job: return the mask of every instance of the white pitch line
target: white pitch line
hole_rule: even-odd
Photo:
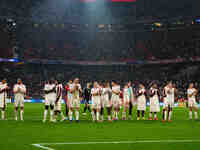
[[[193,140],[189,139],[191,140],[146,140],[130,141],[115,141],[105,142],[107,141],[103,142],[104,141],[100,142],[74,142],[58,143],[47,143],[31,144],[34,146],[42,149],[49,150],[56,150],[49,147],[43,145],[82,145],[97,144],[130,144],[145,143],[182,143],[186,142],[189,143],[200,142],[200,140]]]
[[[40,144],[31,144],[34,146],[42,149],[49,150],[54,150],[54,149],[44,146],[43,146]]]

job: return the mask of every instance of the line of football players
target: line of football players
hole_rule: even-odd
[[[135,106],[137,107],[137,120],[145,119],[146,105],[148,99],[150,104],[150,108],[149,119],[152,120],[158,120],[157,113],[161,112],[160,111],[160,102],[162,99],[163,105],[163,113],[162,111],[163,116],[162,118],[164,123],[167,119],[170,123],[174,106],[174,102],[178,93],[177,89],[173,86],[172,82],[168,82],[166,86],[163,89],[162,97],[156,83],[152,84],[149,90],[146,90],[143,84],[139,84],[138,90],[134,93],[130,81],[122,88],[114,81],[111,82],[111,88],[109,82],[99,83],[94,81],[92,89],[88,83],[87,87],[82,91],[81,87],[79,83],[80,82],[74,83],[71,80],[68,84],[66,89],[67,93],[67,108],[69,108],[69,120],[72,121],[73,117],[72,118],[73,109],[76,109],[76,121],[79,121],[79,110],[80,104],[81,92],[83,92],[83,97],[86,101],[84,110],[83,115],[86,115],[87,108],[91,113],[93,121],[97,121],[100,122],[104,121],[104,112],[106,109],[108,117],[108,121],[117,120],[119,119],[119,113],[122,107],[123,108],[122,113],[122,120],[126,120],[128,117],[126,112],[129,108],[129,119],[132,119],[132,107]],[[190,119],[192,119],[192,109],[194,109],[195,119],[198,119],[198,108],[196,100],[197,91],[194,87],[194,83],[191,83],[187,91],[189,114]],[[88,104],[91,99],[91,105]],[[75,91],[77,92],[75,95]]]
[[[137,109],[137,120],[145,119],[146,105],[148,99],[149,101],[150,105],[149,120],[158,120],[157,113],[161,112],[160,111],[160,101],[163,100],[163,121],[171,121],[172,111],[173,113],[174,102],[178,93],[177,89],[173,86],[172,82],[168,82],[166,86],[163,89],[162,97],[156,84],[157,83],[152,84],[149,90],[145,89],[144,84],[139,84],[139,88],[134,92],[130,82],[126,83],[122,89],[119,84],[115,81],[111,81],[111,87],[109,82],[99,83],[94,81],[92,88],[89,82],[86,88],[82,90],[78,77],[73,80],[74,81],[70,80],[65,87],[66,95],[65,94],[66,112],[66,116],[71,122],[75,119],[79,123],[80,101],[84,98],[86,102],[84,110],[83,115],[86,115],[86,110],[88,109],[92,116],[93,121],[101,122],[104,121],[104,114],[105,110],[107,111],[108,121],[117,120],[119,119],[119,113],[122,107],[122,120],[132,119],[132,109],[135,105]],[[55,122],[60,115],[62,121],[66,119],[62,111],[63,87],[61,83],[57,80],[52,80],[45,83],[44,89],[45,95],[45,108],[44,113],[43,122],[46,122],[49,108],[50,110],[50,121]],[[24,106],[24,99],[26,92],[26,86],[23,84],[21,79],[18,79],[16,84],[14,85],[13,89],[15,105],[15,120],[18,120],[18,109],[20,106],[20,119],[23,120]],[[192,111],[194,108],[194,113],[195,119],[198,119],[198,108],[196,100],[197,90],[192,82],[187,90],[188,103],[189,111],[189,118],[192,119]],[[0,101],[1,117],[4,121],[5,117],[6,103],[7,94],[10,88],[8,87],[6,79],[3,79],[0,85]],[[127,115],[127,109],[129,109],[129,118]]]

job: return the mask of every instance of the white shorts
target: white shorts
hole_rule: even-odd
[[[146,110],[146,100],[145,96],[141,95],[143,96],[139,96],[137,99],[137,110],[144,111]]]
[[[56,105],[55,103],[55,106],[54,110],[57,111],[61,111],[62,110],[62,106],[61,101],[60,99],[57,103]]]
[[[196,100],[193,98],[189,99],[188,100],[188,107],[194,107],[198,108],[198,106]]]
[[[93,98],[92,101],[92,106],[91,104],[92,109],[101,109],[101,107],[102,103],[100,98]]]
[[[121,103],[120,99],[118,95],[112,95],[111,100],[113,107],[119,107]]]
[[[24,96],[19,95],[15,95],[15,107],[21,106],[19,107],[24,107]]]
[[[101,107],[104,107],[102,108],[107,107],[111,107],[112,103],[111,104],[111,100],[109,100],[109,96],[107,95],[103,96],[101,98]]]
[[[107,108],[112,106],[112,104],[111,100],[106,99],[108,100],[105,99],[103,103],[104,103],[103,106]]]
[[[80,106],[80,100],[78,99],[70,99],[69,102],[69,107],[72,108],[79,108]]]
[[[165,97],[164,100],[163,104],[163,108],[168,108],[168,106],[171,108],[175,107],[174,106],[174,100],[172,100],[168,98]]]
[[[45,98],[45,104],[46,106],[53,105],[54,107],[56,99],[54,98],[47,97],[49,98]]]
[[[158,97],[154,97],[150,98],[150,112],[160,112],[160,106]]]

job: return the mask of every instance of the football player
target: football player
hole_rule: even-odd
[[[194,113],[196,121],[198,118],[198,108],[196,100],[197,90],[198,89],[194,88],[194,84],[192,82],[191,84],[190,82],[189,87],[187,90],[188,103],[189,111],[189,117],[192,121],[192,109],[194,109]]]
[[[18,120],[18,106],[20,106],[20,117],[21,121],[23,121],[24,105],[24,99],[26,92],[26,86],[23,84],[21,79],[17,79],[17,84],[15,84],[13,89],[15,102],[15,120]]]

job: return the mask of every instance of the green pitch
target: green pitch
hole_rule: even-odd
[[[43,104],[25,104],[24,122],[13,120],[14,116],[13,105],[9,103],[7,110],[8,121],[0,121],[0,150],[76,150],[146,150],[178,150],[176,149],[185,150],[200,149],[200,121],[192,121],[188,120],[188,110],[184,108],[175,108],[173,115],[173,122],[169,123],[163,123],[160,121],[136,121],[135,110],[133,114],[134,116],[132,121],[119,121],[111,123],[106,122],[102,123],[93,123],[90,116],[81,116],[81,120],[80,123],[74,123],[70,124],[69,121],[53,123],[45,122],[47,123],[42,123],[43,109]],[[148,114],[146,114],[146,118],[148,118]],[[86,120],[89,117],[90,121]]]

